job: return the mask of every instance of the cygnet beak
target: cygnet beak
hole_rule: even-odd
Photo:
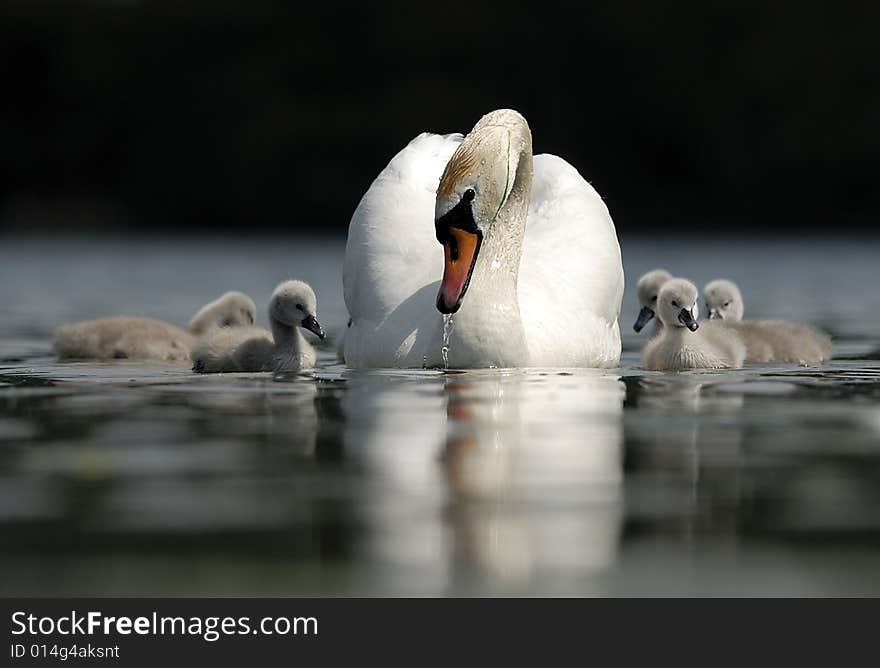
[[[302,321],[302,327],[317,335],[321,339],[325,339],[325,333],[314,315],[308,314]]]
[[[708,318],[711,319],[718,319],[723,320],[723,314],[721,314],[718,310],[712,309],[708,309]]]
[[[699,325],[696,320],[695,320],[691,311],[683,308],[680,312],[678,318],[680,322],[684,325],[692,332],[696,331],[698,329]]]
[[[636,333],[640,332],[644,327],[655,315],[654,311],[649,306],[644,306],[640,311],[633,328]]]

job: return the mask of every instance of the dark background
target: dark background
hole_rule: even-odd
[[[536,152],[558,153],[575,165],[606,199],[621,233],[678,229],[710,233],[725,226],[731,232],[837,230],[845,226],[871,229],[879,212],[878,159],[880,145],[880,4],[721,3],[620,0],[588,5],[429,3],[343,5],[326,1],[304,9],[299,3],[45,2],[6,2],[0,20],[0,226],[18,232],[113,230],[180,232],[343,231],[362,193],[391,156],[419,131],[467,131],[482,113],[505,105],[520,110],[532,125]]]

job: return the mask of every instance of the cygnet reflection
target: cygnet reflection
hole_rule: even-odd
[[[740,499],[740,470],[742,466],[743,426],[737,416],[744,406],[744,394],[727,390],[735,385],[721,381],[706,380],[704,376],[682,375],[659,378],[651,377],[628,379],[627,405],[639,409],[630,413],[626,423],[628,502],[628,514],[638,523],[659,523],[668,528],[670,522],[683,524],[683,530],[690,536],[702,521],[735,523],[735,511]]]

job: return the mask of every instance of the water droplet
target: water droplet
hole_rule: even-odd
[[[448,370],[448,362],[449,344],[452,333],[454,329],[454,321],[453,314],[443,314],[443,343],[441,349],[441,354],[444,366],[444,370]]]

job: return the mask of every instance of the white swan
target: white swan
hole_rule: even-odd
[[[677,371],[693,369],[741,368],[745,355],[745,345],[733,330],[711,321],[698,324],[697,289],[692,283],[683,279],[674,278],[666,282],[660,290],[655,311],[663,326],[659,333],[647,343],[643,351],[642,364],[645,369],[655,371]]]
[[[483,116],[468,136],[421,134],[392,159],[366,192],[350,221],[344,269],[345,300],[352,322],[345,334],[345,362],[353,367],[423,367],[443,364],[444,325],[448,335],[448,365],[454,367],[590,366],[610,368],[618,364],[621,348],[618,322],[624,279],[615,227],[601,198],[570,164],[553,155],[532,156],[531,132],[524,118],[513,110],[498,110]],[[445,323],[441,313],[454,315]]]
[[[198,342],[192,353],[193,370],[200,373],[276,371],[274,372],[293,372],[314,367],[316,360],[315,351],[302,335],[300,328],[306,329],[323,339],[325,335],[316,317],[317,310],[315,294],[309,285],[301,281],[289,280],[278,285],[273,292],[268,308],[271,331],[253,327],[240,327],[214,330]]]
[[[252,299],[239,291],[228,292],[200,309],[193,317],[188,331],[170,323],[147,317],[116,316],[63,325],[56,331],[54,347],[59,359],[151,359],[169,361],[185,361],[190,359],[190,352],[198,337],[213,327],[229,328],[253,324],[256,308]]]
[[[659,292],[663,285],[673,277],[666,269],[656,269],[646,273],[639,279],[637,287],[639,303],[641,308],[636,321],[633,326],[634,332],[639,333],[649,321],[655,317],[655,310]],[[655,322],[654,335],[658,333],[662,327],[660,320],[656,318]]]
[[[722,321],[725,325],[735,330],[747,345],[747,362],[779,362],[813,366],[828,362],[832,356],[831,339],[827,334],[805,324],[774,320],[742,320],[744,312],[744,303],[740,290],[734,282],[723,279],[716,279],[704,286],[704,295],[709,319]]]

